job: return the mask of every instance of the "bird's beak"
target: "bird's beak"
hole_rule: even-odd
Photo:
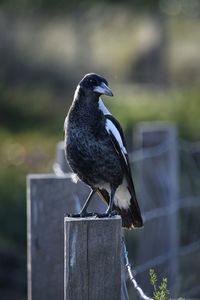
[[[95,87],[94,90],[96,92],[102,95],[102,94],[105,95],[109,96],[113,96],[112,90],[111,90],[103,81],[100,85]]]

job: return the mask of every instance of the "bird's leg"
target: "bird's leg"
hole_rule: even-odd
[[[91,200],[96,192],[97,189],[93,188],[92,189],[88,197],[81,210],[80,213],[76,214],[71,214],[67,216],[72,217],[78,217],[76,218],[81,217],[79,218],[83,217],[87,217],[96,215],[93,213],[89,213],[87,212],[87,208]]]
[[[106,211],[106,214],[110,215],[112,212],[113,208],[114,198],[116,190],[116,188],[112,187],[111,188],[111,192],[110,199],[108,207]]]
[[[80,216],[82,216],[82,217],[86,215],[87,216],[89,215],[87,214],[94,215],[93,213],[87,213],[87,208],[91,200],[96,192],[97,189],[96,188],[92,188],[92,189],[87,199],[80,212]]]
[[[108,207],[105,213],[101,214],[96,214],[96,216],[100,218],[113,216],[119,214],[115,211],[113,211],[114,196],[115,196],[116,189],[115,187],[111,187],[111,193]]]

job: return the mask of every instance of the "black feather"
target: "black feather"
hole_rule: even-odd
[[[120,163],[124,172],[128,185],[127,187],[131,195],[131,204],[128,210],[124,209],[117,208],[122,217],[122,221],[123,219],[127,219],[123,221],[128,224],[132,222],[133,226],[136,227],[142,227],[143,225],[143,221],[142,219],[140,210],[136,196],[133,180],[132,178],[130,165],[128,155],[122,153],[120,146],[113,133],[110,130],[109,134],[114,147],[118,155]],[[122,140],[125,146],[125,140],[122,129],[118,121],[113,117],[109,115],[106,115],[106,118],[110,119],[116,127],[118,130],[121,136]],[[132,220],[130,222],[129,220],[130,216]],[[126,160],[125,161],[124,154],[126,158]]]
[[[114,203],[113,209],[117,211],[122,217],[122,225],[127,228],[136,227],[141,227],[143,224],[139,207],[137,202],[128,156],[121,148],[116,138],[106,125],[106,122],[111,121],[118,131],[120,135],[124,148],[126,145],[122,129],[118,121],[109,114],[105,115],[104,111],[100,109],[99,105],[100,95],[104,93],[105,95],[112,96],[112,91],[109,89],[107,80],[97,74],[89,73],[80,82],[75,93],[73,102],[68,113],[65,123],[65,129],[66,157],[74,173],[84,182],[90,186],[93,190],[98,188],[98,193],[103,200],[108,204],[110,199],[109,191],[101,188],[104,184],[108,184],[111,190],[116,190],[123,184],[125,179],[131,198],[129,207],[126,209],[120,208]]]

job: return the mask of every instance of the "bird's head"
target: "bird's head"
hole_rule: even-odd
[[[99,96],[102,95],[113,96],[113,94],[110,88],[109,87],[107,80],[102,77],[101,76],[94,73],[88,73],[90,74],[86,74],[80,82],[79,85],[85,92],[87,94],[95,94]]]

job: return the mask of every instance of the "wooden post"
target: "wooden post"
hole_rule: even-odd
[[[58,300],[63,299],[64,291],[64,232],[63,219],[66,214],[75,213],[79,212],[89,193],[89,188],[81,182],[73,183],[69,175],[58,177],[52,174],[41,174],[39,175],[29,175],[27,179],[27,226],[28,254],[28,300]],[[100,199],[94,199],[89,207],[89,211],[97,211],[104,212],[106,207]]]
[[[58,300],[63,299],[64,291],[63,287],[64,283],[63,277],[64,271],[64,240],[63,235],[64,231],[63,220],[65,214],[74,213],[78,213],[88,194],[89,190],[80,182],[76,184],[72,182],[70,176],[58,177],[54,175],[46,175],[30,175],[27,179],[27,218],[28,230],[27,234],[28,240],[28,300]]]
[[[155,268],[160,277],[168,277],[169,283],[169,287],[173,297],[176,297],[177,291],[177,284],[176,280],[178,276],[178,215],[177,211],[178,205],[178,172],[177,149],[177,133],[176,128],[173,124],[165,122],[141,123],[138,127],[135,134],[135,145],[143,151],[142,159],[134,164],[138,169],[138,178],[140,205],[146,220],[143,230],[139,236],[138,243],[138,256],[136,259],[138,265],[138,273],[139,282],[146,292],[149,292],[150,285],[148,276],[149,268]]]
[[[118,215],[114,217],[101,219],[97,218],[85,218],[79,219],[65,217],[64,221],[65,239],[65,251],[64,292],[64,300],[103,300],[121,300],[121,219]]]
[[[62,173],[67,173],[71,172],[71,170],[66,160],[65,155],[65,146],[64,141],[61,141],[57,144],[56,149],[56,157],[55,162],[53,166],[54,171],[56,175],[61,176],[64,174]],[[121,300],[125,300],[129,299],[128,294],[126,283],[126,270],[124,264],[124,258],[122,253],[122,276],[121,295]],[[99,200],[97,196],[96,195],[93,201],[92,208],[93,212],[94,211],[102,212],[105,211],[105,205],[101,202]],[[84,183],[82,188],[85,189]]]
[[[65,173],[67,173],[72,172],[66,160],[65,155],[65,146],[64,141],[61,141],[57,144],[56,149],[56,157],[54,165],[54,169],[56,169],[56,167],[60,167],[61,170]]]

